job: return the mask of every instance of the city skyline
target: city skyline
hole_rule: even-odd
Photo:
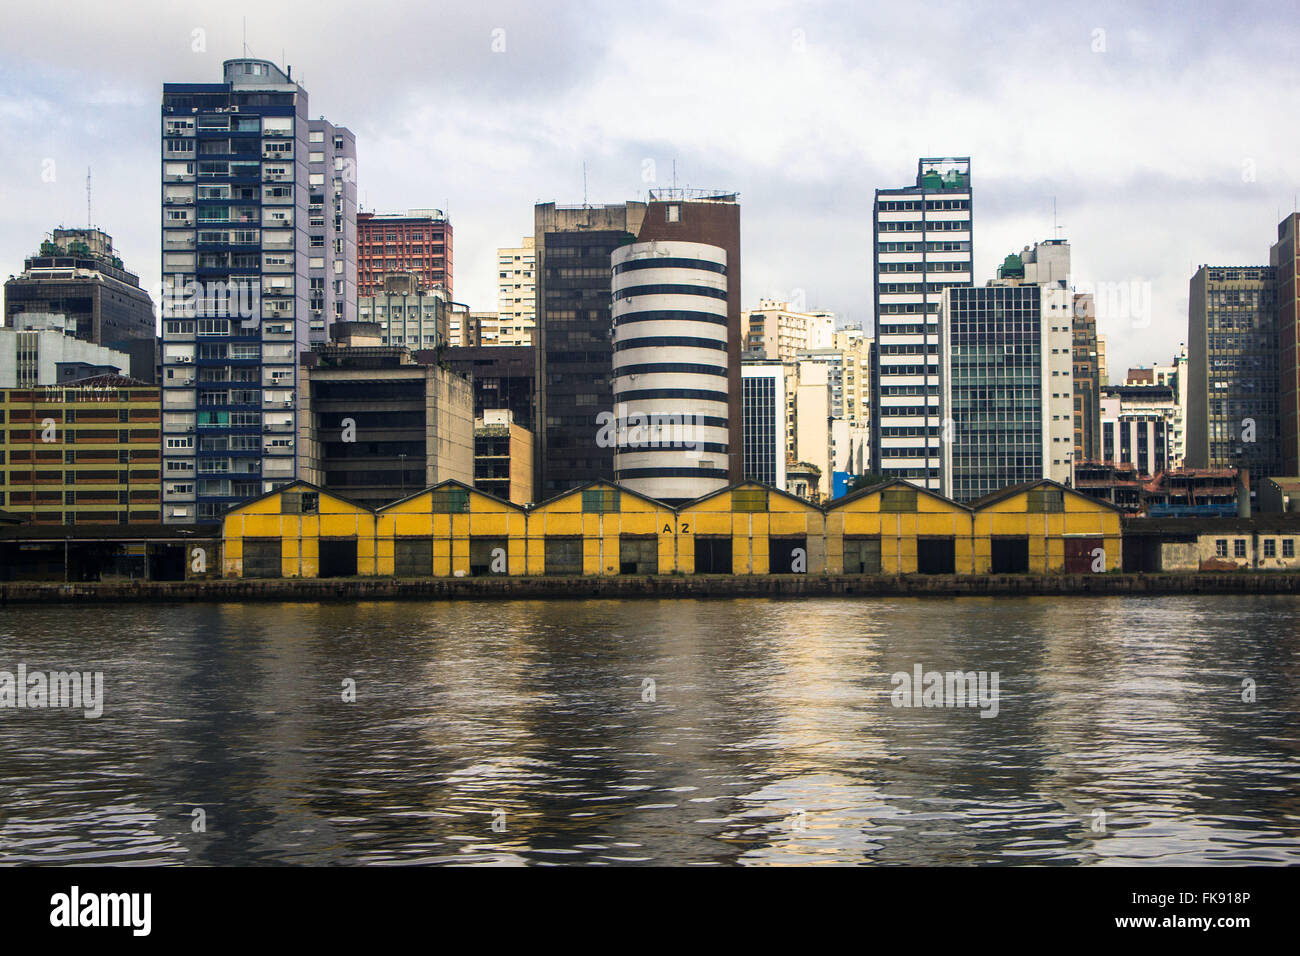
[[[495,251],[526,234],[535,201],[581,202],[597,204],[643,199],[649,187],[686,184],[739,191],[746,262],[743,306],[772,296],[835,312],[842,322],[871,327],[870,211],[874,190],[907,182],[917,155],[970,155],[979,167],[974,281],[982,286],[1006,254],[1053,236],[1052,204],[1075,253],[1077,285],[1149,283],[1150,315],[1118,319],[1099,306],[1098,331],[1109,338],[1111,370],[1167,362],[1186,336],[1188,281],[1200,263],[1264,264],[1269,237],[1293,197],[1295,133],[1260,118],[1293,69],[1283,54],[1294,27],[1220,14],[1195,22],[1167,17],[1168,4],[1139,12],[1111,6],[1073,14],[1005,7],[1014,45],[993,55],[999,40],[977,30],[987,11],[953,10],[926,26],[928,86],[895,83],[916,69],[898,58],[917,33],[880,10],[840,17],[821,5],[797,9],[734,8],[659,19],[667,52],[645,55],[635,17],[570,7],[548,15],[508,3],[481,13],[410,13],[401,31],[381,30],[382,16],[328,40],[277,11],[247,11],[247,52],[288,67],[312,92],[312,116],[324,114],[357,134],[358,197],[367,210],[443,207],[457,229],[457,298],[483,311],[495,306]],[[159,7],[149,32],[131,35],[92,9],[71,28],[18,11],[4,48],[6,89],[0,108],[8,132],[0,159],[15,171],[0,250],[15,275],[42,235],[58,224],[80,226],[86,217],[85,167],[93,167],[93,222],[111,234],[147,289],[159,283],[156,107],[162,82],[209,82],[223,60],[241,55],[244,11],[232,6],[220,15]],[[53,30],[73,70],[42,66],[29,56]],[[1203,117],[1229,114],[1249,135],[1205,141]],[[409,46],[421,38],[432,69],[410,66]],[[335,70],[347,55],[378,68]],[[716,27],[729,37],[725,51],[709,47]]]

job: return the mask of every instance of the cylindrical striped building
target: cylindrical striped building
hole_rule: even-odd
[[[616,480],[633,490],[668,503],[683,503],[727,486],[730,449],[728,417],[728,306],[726,250],[706,243],[661,240],[628,245],[613,252],[613,390],[618,438],[614,463]]]

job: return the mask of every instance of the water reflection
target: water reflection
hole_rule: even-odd
[[[0,710],[0,862],[353,863],[734,863],[1075,864],[1300,862],[1296,599],[1287,597],[541,601],[8,608],[0,616],[0,668],[104,670],[106,713],[90,722],[68,711]],[[975,708],[893,707],[890,674],[924,670],[996,671],[1000,677],[999,715],[985,720]],[[1241,700],[1246,678],[1258,683],[1255,703]],[[343,699],[346,681],[355,681],[356,702]]]

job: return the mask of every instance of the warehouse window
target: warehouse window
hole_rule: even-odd
[[[1263,542],[1263,553],[1265,558],[1276,558],[1276,539],[1265,539]]]
[[[431,493],[431,509],[433,513],[464,513],[469,511],[469,489],[454,487],[436,490]]]
[[[1217,539],[1215,544],[1216,552],[1216,557],[1226,558],[1228,555],[1227,539]]]
[[[918,508],[917,499],[917,491],[913,488],[891,488],[882,491],[880,507],[881,512],[893,513],[916,512]]]
[[[283,514],[319,514],[319,493],[306,491],[308,492],[284,492],[281,497]]]
[[[612,513],[619,512],[621,504],[619,491],[612,489],[591,489],[582,491],[582,509],[584,513]]]
[[[1283,539],[1282,546],[1282,553],[1284,558],[1295,558],[1295,540],[1289,538],[1287,539]]]
[[[1063,513],[1064,507],[1063,493],[1061,489],[1046,487],[1031,489],[1028,493],[1027,510],[1031,513]]]
[[[767,489],[738,489],[732,492],[732,511],[737,512],[765,512],[769,510],[769,498]]]
[[[1239,558],[1246,558],[1246,543],[1244,539],[1234,539],[1234,557]]]

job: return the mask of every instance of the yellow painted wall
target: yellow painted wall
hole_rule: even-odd
[[[675,513],[668,507],[619,489],[612,484],[600,483],[584,489],[577,489],[531,510],[527,515],[527,573],[531,575],[545,574],[545,538],[553,536],[581,536],[583,540],[583,575],[618,575],[620,571],[620,535],[655,535],[658,540],[658,570],[661,575],[671,573],[677,568],[674,546],[674,529]],[[583,513],[583,492],[599,489],[620,491],[618,512]]]
[[[694,573],[694,540],[696,535],[730,535],[732,539],[732,574],[769,574],[770,538],[783,536],[806,537],[807,574],[823,574],[826,570],[825,516],[821,510],[805,502],[769,490],[767,512],[733,511],[732,490],[728,489],[704,500],[684,507],[678,513],[678,567],[685,573]],[[762,490],[762,486],[746,484],[737,490]]]
[[[474,537],[507,539],[507,574],[523,575],[526,564],[525,547],[526,517],[521,509],[469,488],[469,511],[460,513],[434,513],[431,506],[435,488],[380,509],[377,515],[377,536],[379,548],[378,574],[392,576],[395,572],[395,540],[400,537],[433,537],[433,575],[439,577],[468,575],[470,571],[470,541]]]
[[[971,514],[968,509],[918,489],[916,512],[880,512],[882,489],[839,505],[832,502],[828,515],[832,538],[827,545],[828,565],[832,573],[843,573],[843,538],[853,536],[879,536],[881,540],[881,569],[883,574],[908,574],[917,572],[917,538],[923,536],[950,536],[954,538],[954,566],[957,574],[971,573],[975,561]]]
[[[976,573],[987,573],[991,567],[991,539],[995,536],[1029,537],[1029,572],[1034,573],[1059,573],[1064,571],[1066,536],[1097,537],[1103,539],[1106,570],[1119,570],[1122,562],[1121,525],[1119,513],[1088,496],[1064,490],[1064,512],[1032,513],[1028,511],[1029,489],[981,508],[974,514],[974,530],[977,549],[975,567]]]
[[[376,574],[375,517],[371,511],[320,491],[318,512],[314,514],[283,514],[282,492],[313,489],[289,486],[280,491],[235,509],[223,518],[223,574],[227,577],[242,577],[243,539],[249,537],[281,538],[281,574],[285,577],[319,577],[319,540],[323,537],[357,538],[357,569],[359,576]]]

